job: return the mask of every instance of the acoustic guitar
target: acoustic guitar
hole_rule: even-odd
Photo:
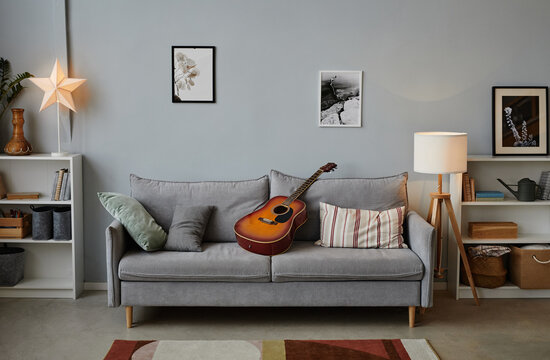
[[[323,166],[308,179],[289,197],[279,196],[271,198],[263,207],[247,215],[236,222],[234,229],[238,243],[243,249],[257,254],[266,255],[276,255],[285,252],[291,246],[295,232],[307,220],[306,211],[306,204],[298,199],[323,173],[332,171],[338,166],[333,163],[328,163]]]

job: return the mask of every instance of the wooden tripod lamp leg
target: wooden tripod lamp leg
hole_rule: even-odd
[[[480,306],[479,301],[476,290],[475,285],[469,264],[468,260],[462,240],[459,227],[457,222],[452,204],[449,198],[444,199],[446,206],[451,222],[452,226],[461,257],[467,276],[474,299],[477,305]]]

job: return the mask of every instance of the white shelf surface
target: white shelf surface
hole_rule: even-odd
[[[468,161],[473,162],[523,162],[527,161],[534,162],[550,162],[550,156],[503,156],[481,155],[468,155]]]
[[[59,290],[68,290],[72,289],[72,279],[68,278],[31,278],[27,279],[25,278],[16,285],[11,287],[0,287],[0,289],[35,289],[42,290],[46,289]]]
[[[40,205],[71,205],[73,201],[69,200],[64,201],[58,200],[60,201],[51,200],[50,197],[43,196],[38,199],[28,199],[8,200],[4,199],[0,200],[0,205],[35,205],[33,204]]]
[[[550,297],[550,289],[521,289],[517,286],[511,283],[506,283],[504,286],[493,289],[475,287],[479,298],[545,298]],[[462,284],[460,284],[458,289],[459,293],[459,298],[473,298],[470,287]]]
[[[550,243],[550,234],[518,234],[518,238],[514,239],[472,239],[466,235],[463,235],[463,243],[466,244],[522,244],[531,244]],[[463,234],[467,234],[466,230]]]
[[[495,201],[462,201],[461,204],[463,206],[550,206],[550,200],[545,200],[525,201],[521,201],[514,199],[509,198],[505,198],[505,200]]]
[[[18,238],[17,239],[13,238],[0,238],[0,244],[3,243],[17,243],[21,244],[24,243],[28,243],[33,244],[31,243],[40,244],[71,244],[74,242],[71,240],[52,240],[54,239],[46,240],[33,240],[31,236],[22,239]]]
[[[65,161],[73,159],[75,157],[80,156],[77,154],[69,154],[65,156],[54,157],[49,153],[38,153],[25,156],[12,156],[4,154],[0,154],[0,160],[36,160],[49,161],[47,160],[54,161]]]

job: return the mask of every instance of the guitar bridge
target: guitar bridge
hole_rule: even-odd
[[[266,218],[260,217],[259,216],[258,220],[267,224],[272,225],[277,225],[277,222],[274,221]]]

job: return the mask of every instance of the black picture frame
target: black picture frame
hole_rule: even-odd
[[[171,46],[171,53],[172,58],[171,63],[172,69],[171,73],[172,103],[216,103],[216,90],[215,86],[216,80],[216,68],[215,64],[216,58],[216,46]],[[185,59],[182,60],[181,53]],[[180,59],[176,59],[176,54]]]
[[[548,86],[492,86],[492,148],[493,156],[548,156],[549,151],[548,110]]]

